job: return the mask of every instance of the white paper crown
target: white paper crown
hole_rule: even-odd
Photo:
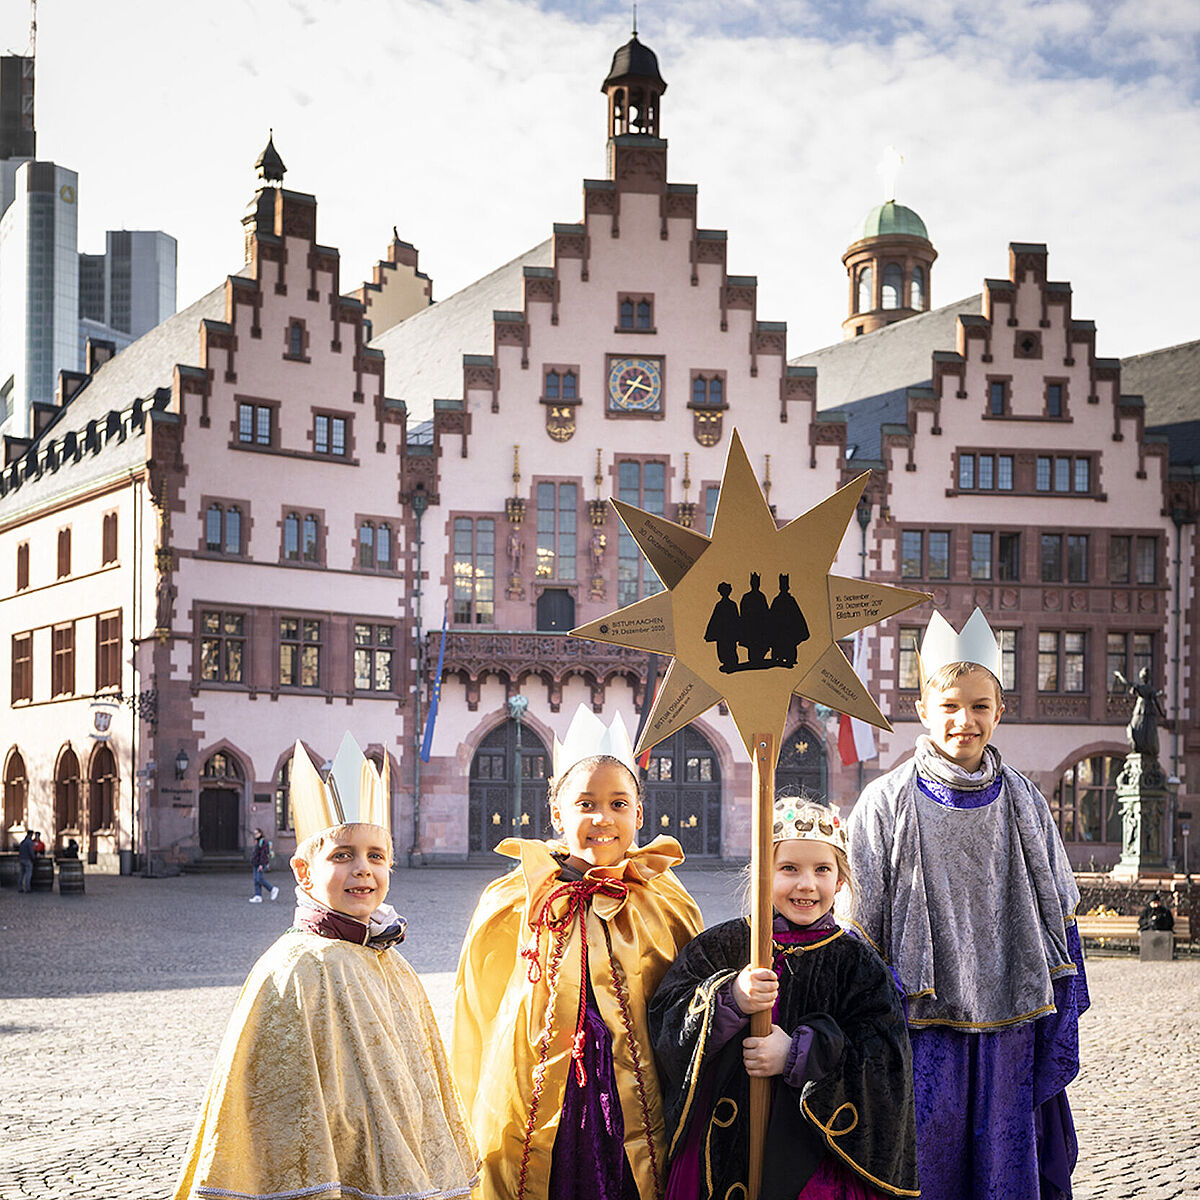
[[[952,625],[939,613],[935,611],[926,629],[919,653],[919,661],[922,683],[932,677],[941,667],[954,662],[970,662],[984,667],[997,678],[1001,679],[1001,653],[995,636],[981,609],[976,607],[960,632],[956,633]]]
[[[824,842],[847,853],[847,839],[837,809],[808,800],[785,796],[777,798],[773,805],[773,842],[788,840],[811,840]]]
[[[580,704],[573,717],[564,741],[560,741],[555,735],[553,761],[554,778],[559,778],[576,763],[588,757],[603,755],[615,758],[628,768],[636,780],[638,771],[631,738],[620,714],[616,714],[610,727],[606,725],[588,706]]]
[[[367,823],[390,829],[390,791],[388,761],[385,754],[382,772],[363,755],[353,736],[348,731],[344,736],[327,778],[324,782],[303,746],[297,741],[294,750],[289,781],[292,812],[298,842],[324,830],[343,824]]]

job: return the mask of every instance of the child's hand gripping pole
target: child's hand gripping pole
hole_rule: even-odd
[[[755,734],[753,741],[753,772],[751,874],[753,889],[751,916],[751,966],[772,968],[773,805],[775,785],[776,748],[774,734]],[[766,1131],[768,1123],[771,1079],[752,1076],[749,1081],[749,1161],[748,1200],[757,1200],[761,1184]],[[762,1037],[771,1032],[771,1010],[767,1009],[753,1014],[750,1020],[751,1036]]]

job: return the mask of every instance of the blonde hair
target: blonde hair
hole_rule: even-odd
[[[965,661],[945,663],[930,676],[923,679],[921,690],[922,700],[928,689],[945,690],[965,676],[975,671],[983,672],[992,682],[995,688],[998,707],[1004,705],[1004,692],[1001,682],[989,669],[978,663]]]
[[[292,856],[292,860],[302,860],[311,867],[313,862],[327,845],[335,844],[345,838],[352,829],[359,825],[368,823],[356,822],[343,824],[326,829],[312,835],[298,844]],[[370,824],[370,827],[379,831],[387,850],[389,867],[394,865],[395,857],[393,841],[390,832],[380,826]]]

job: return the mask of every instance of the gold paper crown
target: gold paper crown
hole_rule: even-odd
[[[293,754],[290,776],[290,794],[294,825],[298,842],[335,826],[354,823],[370,823],[390,831],[390,784],[387,757],[385,753],[382,772],[364,757],[353,736],[348,731],[344,736],[327,779],[323,781],[303,746],[297,740]]]
[[[929,622],[922,641],[918,660],[922,686],[943,666],[956,662],[969,662],[984,667],[999,680],[1002,672],[1000,650],[995,636],[981,609],[976,607],[959,634],[941,614],[935,611]]]
[[[844,828],[836,811],[813,801],[784,796],[775,800],[773,808],[774,825],[773,830],[773,842],[789,840],[808,840],[824,842],[847,853],[847,842]]]
[[[588,757],[603,755],[615,758],[628,768],[636,780],[638,771],[631,738],[619,712],[615,716],[609,727],[589,708],[580,703],[573,717],[564,742],[554,736],[553,777],[559,778],[576,763]]]

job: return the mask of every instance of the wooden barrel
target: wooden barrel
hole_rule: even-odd
[[[84,864],[82,859],[60,859],[58,863],[59,885],[59,891],[61,895],[74,894],[83,894],[85,889],[84,880]]]
[[[40,855],[35,858],[32,879],[32,891],[52,891],[54,882],[54,860],[46,855]]]
[[[0,852],[0,887],[16,887],[19,880],[19,866],[18,853],[13,851]]]

